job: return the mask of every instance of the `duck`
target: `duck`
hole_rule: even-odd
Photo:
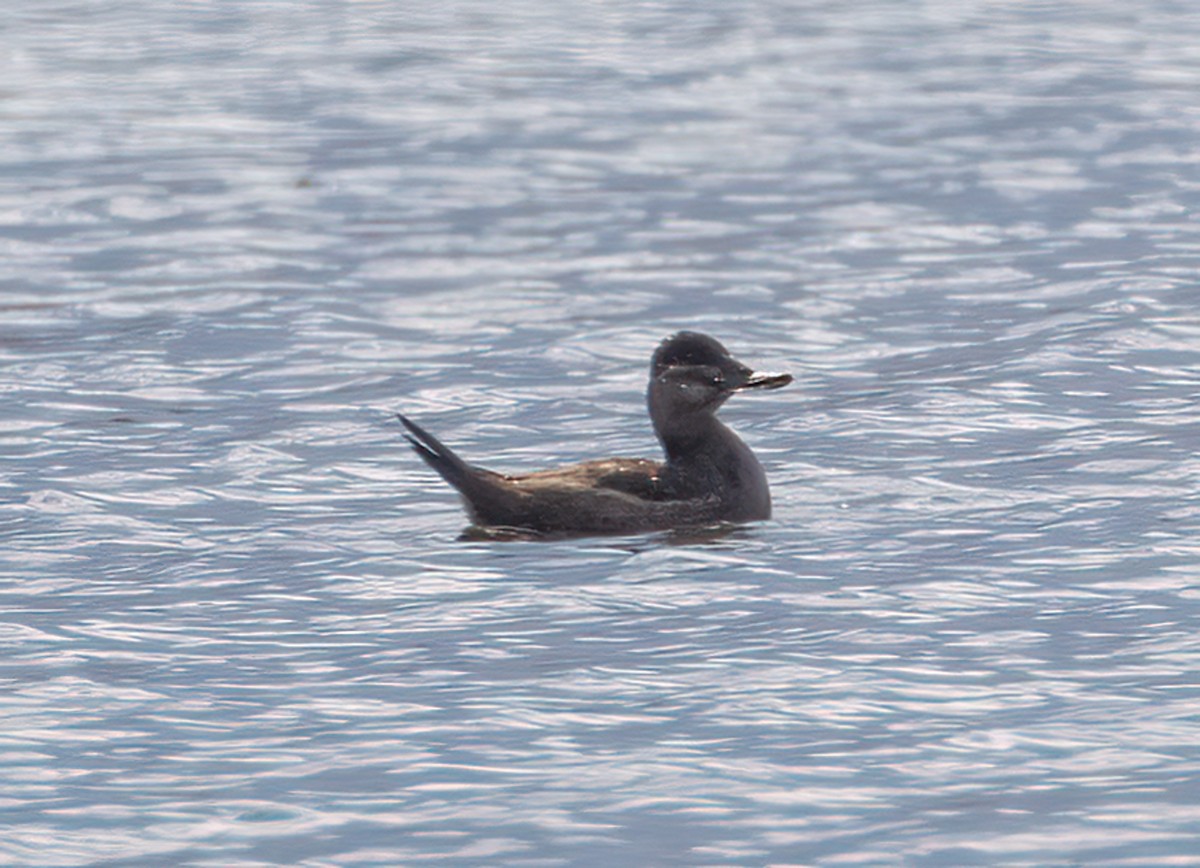
[[[459,493],[473,527],[533,536],[631,534],[726,524],[736,525],[770,518],[771,496],[765,471],[749,446],[717,417],[717,412],[733,394],[780,389],[794,380],[786,373],[757,373],[739,361],[714,337],[694,331],[680,331],[663,340],[652,354],[647,400],[651,422],[666,459],[608,458],[523,474],[503,474],[468,463],[428,431],[403,414],[396,414],[407,432],[404,436],[417,455]]]

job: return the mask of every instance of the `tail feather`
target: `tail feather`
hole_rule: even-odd
[[[462,492],[469,477],[470,467],[452,451],[431,434],[403,415],[397,414],[398,419],[411,434],[403,435],[416,453],[448,482]]]
[[[470,516],[476,523],[492,525],[519,522],[514,516],[519,516],[521,507],[528,496],[508,486],[506,477],[476,466],[469,465],[431,434],[403,415],[396,414],[409,433],[404,436],[416,453],[433,469],[458,491]]]

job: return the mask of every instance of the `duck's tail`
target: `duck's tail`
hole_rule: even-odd
[[[433,469],[460,493],[469,516],[475,523],[492,526],[508,524],[523,525],[523,511],[527,504],[529,495],[514,488],[509,478],[477,466],[469,465],[431,434],[401,414],[396,415],[409,433],[404,436],[416,453]]]
[[[401,414],[397,414],[398,419],[410,433],[404,436],[417,454],[449,483],[461,492],[467,493],[468,483],[471,476],[471,467],[431,434]]]

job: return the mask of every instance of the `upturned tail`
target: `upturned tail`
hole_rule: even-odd
[[[468,486],[471,468],[451,450],[431,434],[401,414],[396,414],[399,420],[411,434],[403,435],[417,454],[449,483],[457,489],[465,493]]]

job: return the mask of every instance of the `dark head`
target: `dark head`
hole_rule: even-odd
[[[766,390],[779,388],[791,382],[793,378],[787,374],[757,374],[731,356],[721,343],[713,338],[697,332],[682,331],[663,341],[656,350],[652,359],[648,399],[651,415],[656,431],[671,453],[673,440],[702,434],[703,423],[735,392],[755,389]]]

